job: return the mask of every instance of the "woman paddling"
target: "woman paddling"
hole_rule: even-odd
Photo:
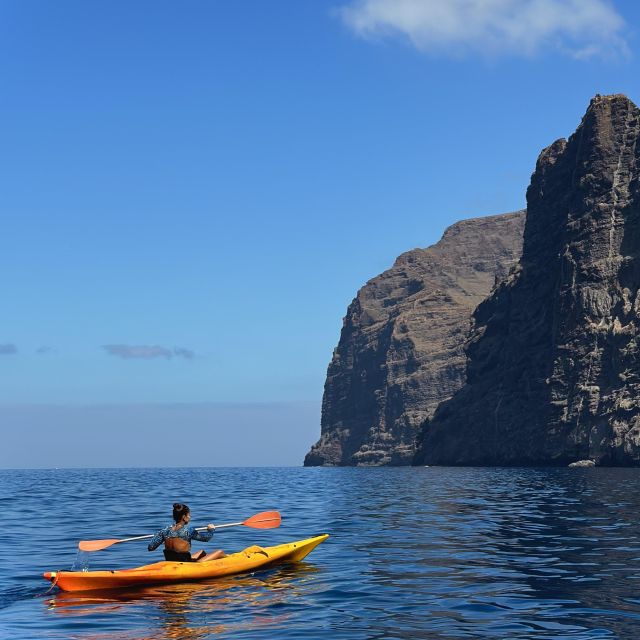
[[[203,550],[195,554],[191,554],[191,540],[196,540],[204,542],[211,540],[216,525],[208,524],[206,532],[198,532],[194,526],[188,526],[190,519],[190,509],[186,504],[174,503],[173,510],[174,525],[170,525],[159,531],[154,535],[148,547],[148,551],[154,551],[163,541],[165,545],[164,554],[166,561],[189,562],[200,562],[218,559],[225,555],[221,549],[209,554]]]

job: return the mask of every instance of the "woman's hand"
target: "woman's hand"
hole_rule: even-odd
[[[214,531],[215,529],[215,525],[213,524],[209,524],[208,523],[207,528],[210,531]]]

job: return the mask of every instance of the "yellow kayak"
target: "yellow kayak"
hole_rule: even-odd
[[[318,536],[294,542],[268,547],[251,546],[239,552],[231,554],[219,559],[203,562],[174,562],[162,561],[132,569],[105,571],[61,571],[44,573],[44,578],[64,591],[84,591],[121,588],[145,585],[195,581],[253,571],[270,564],[298,562],[303,559],[317,546],[329,537],[327,533]]]

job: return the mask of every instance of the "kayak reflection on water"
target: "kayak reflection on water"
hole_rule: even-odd
[[[145,587],[132,590],[114,590],[91,593],[58,592],[46,602],[49,613],[77,618],[89,626],[95,620],[117,612],[119,620],[128,620],[127,624],[136,627],[139,622],[147,627],[139,636],[131,627],[127,632],[126,640],[153,638],[158,640],[167,638],[185,640],[235,632],[282,626],[291,617],[291,613],[272,613],[307,596],[319,569],[313,565],[304,562],[294,565],[287,565],[264,571],[260,575],[225,578],[203,583],[192,583]]]
[[[148,546],[148,551],[153,551],[164,542],[164,555],[166,561],[187,562],[201,562],[213,560],[224,557],[224,553],[221,549],[207,555],[204,550],[191,554],[191,541],[195,540],[203,542],[211,541],[215,528],[215,524],[208,524],[205,531],[199,531],[193,526],[188,526],[191,518],[189,507],[185,504],[173,503],[173,517],[175,524],[167,526],[156,533]]]

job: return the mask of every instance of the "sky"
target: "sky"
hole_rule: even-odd
[[[323,381],[348,305],[364,282],[390,267],[401,252],[436,243],[447,226],[459,220],[521,209],[538,153],[555,140],[573,133],[594,94],[624,93],[640,102],[639,45],[640,6],[629,0],[397,0],[173,0],[0,0],[0,206],[2,297],[0,303],[0,427],[4,431],[0,467],[298,465],[319,434]],[[176,450],[173,439],[202,442],[198,451]]]

